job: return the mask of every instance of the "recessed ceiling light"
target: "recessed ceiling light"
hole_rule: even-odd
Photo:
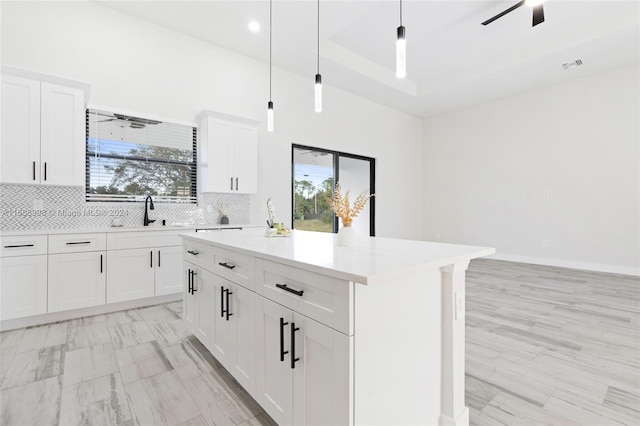
[[[256,21],[250,21],[248,25],[249,30],[253,32],[258,32],[260,29],[260,24]]]
[[[543,3],[545,1],[543,0],[526,0],[525,3],[526,5],[530,7],[534,7],[539,5]]]

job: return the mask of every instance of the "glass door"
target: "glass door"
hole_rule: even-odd
[[[344,191],[350,190],[350,202],[354,201],[356,196],[364,191],[375,192],[375,159],[367,157],[299,145],[292,145],[292,229],[322,232],[337,232],[340,225],[338,219],[334,214],[327,199],[332,196],[335,182],[339,182]],[[366,235],[375,236],[375,196],[370,201],[368,207],[361,211],[353,224],[359,235]]]

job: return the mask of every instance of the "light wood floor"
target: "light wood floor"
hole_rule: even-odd
[[[640,325],[640,279],[618,275],[594,273],[481,259],[472,262],[467,274],[467,400],[472,425],[520,425],[524,424],[587,425],[640,425]],[[0,425],[90,424],[140,425],[273,425],[272,421],[223,369],[194,337],[184,332],[181,323],[181,301],[167,304],[0,333]]]

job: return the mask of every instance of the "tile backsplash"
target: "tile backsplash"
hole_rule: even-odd
[[[52,229],[105,228],[110,226],[115,218],[119,218],[124,226],[143,226],[144,203],[119,203],[85,202],[85,191],[84,187],[31,185],[0,184],[0,231],[41,230]],[[226,206],[230,224],[248,224],[250,219],[250,196],[246,194],[202,193],[198,195],[198,204],[170,204],[155,202],[155,210],[149,212],[150,219],[157,219],[151,226],[161,226],[162,220],[166,220],[167,225],[183,224],[188,225],[208,225],[220,223],[220,208]]]

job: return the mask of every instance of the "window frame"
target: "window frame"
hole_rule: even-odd
[[[176,122],[164,119],[160,121],[181,125],[192,128],[192,152],[191,161],[188,162],[165,159],[161,160],[145,157],[134,157],[125,155],[111,154],[101,154],[91,151],[89,142],[90,136],[90,129],[89,122],[91,112],[96,110],[103,111],[107,111],[117,114],[121,114],[119,111],[115,111],[111,108],[98,106],[93,106],[87,105],[85,109],[85,203],[113,203],[117,204],[126,203],[143,203],[148,194],[144,195],[125,195],[119,196],[115,194],[105,194],[104,200],[97,197],[91,197],[91,163],[91,159],[98,157],[108,159],[137,161],[158,164],[169,164],[192,167],[190,185],[191,195],[183,200],[173,199],[169,199],[165,196],[154,196],[154,202],[163,204],[186,205],[198,205],[198,127],[195,123]],[[123,115],[133,116],[142,118],[140,114],[130,113],[122,114]]]

